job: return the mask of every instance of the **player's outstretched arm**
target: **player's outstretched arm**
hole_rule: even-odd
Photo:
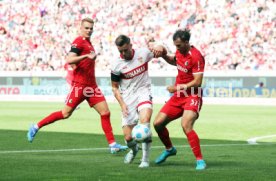
[[[174,55],[170,55],[166,54],[161,57],[168,63],[174,66],[176,66],[176,60]]]

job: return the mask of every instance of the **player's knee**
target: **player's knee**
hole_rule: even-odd
[[[155,120],[153,124],[154,128],[157,132],[163,129],[164,126],[162,125],[160,121]]]
[[[63,117],[65,119],[69,118],[72,114],[72,112],[62,111]]]
[[[100,113],[100,116],[103,117],[110,117],[110,111],[104,111]]]
[[[193,129],[193,125],[188,122],[182,122],[181,125],[184,132],[186,133],[192,130]]]

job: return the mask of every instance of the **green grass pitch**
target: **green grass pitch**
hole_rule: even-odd
[[[150,167],[146,169],[138,169],[141,157],[141,151],[130,166],[123,163],[124,155],[128,152],[122,152],[114,155],[110,155],[100,124],[99,115],[85,103],[81,104],[81,108],[75,112],[69,119],[57,122],[41,129],[35,138],[33,143],[28,143],[26,136],[27,131],[31,123],[35,123],[50,113],[63,107],[63,103],[27,102],[0,102],[0,180],[81,180],[112,181],[147,180],[151,181],[158,180],[190,181],[197,180],[226,180],[241,181],[248,180],[252,181],[275,180],[276,176],[276,107],[268,106],[238,106],[204,105],[199,118],[194,126],[201,140],[202,152],[208,166],[205,171],[195,171],[195,160],[180,126],[180,120],[173,121],[168,127],[172,140],[178,151],[177,155],[169,158],[162,165],[155,165],[154,160],[164,149],[153,129],[153,141],[150,159]],[[109,104],[111,112],[112,125],[117,142],[124,144],[121,127],[120,114],[120,107],[116,104]],[[260,137],[256,145],[248,145],[247,138]],[[154,105],[153,121],[155,116],[160,109],[162,105]]]

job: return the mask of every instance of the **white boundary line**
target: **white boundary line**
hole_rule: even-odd
[[[4,154],[23,153],[33,153],[50,152],[66,152],[83,151],[88,151],[109,150],[108,148],[80,148],[78,149],[65,149],[47,150],[14,150],[0,151],[0,154]],[[239,144],[215,144],[205,145],[201,145],[201,147],[217,147],[234,146],[251,146],[251,144],[243,143]],[[164,146],[152,146],[151,148],[155,149],[164,148]],[[260,144],[257,145],[272,145],[276,144],[276,143],[264,143]],[[176,147],[180,148],[181,147],[189,147],[189,145],[178,145],[174,147]],[[274,136],[276,136],[275,134]]]
[[[254,137],[247,140],[248,144],[258,144],[257,141],[257,140],[261,140],[262,139],[276,137],[276,135],[268,135],[266,136]]]

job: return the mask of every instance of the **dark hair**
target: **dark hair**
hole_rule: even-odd
[[[124,35],[120,35],[116,38],[115,43],[117,46],[123,46],[125,44],[129,44],[130,42],[130,38],[128,36]]]
[[[189,41],[190,39],[191,33],[190,35],[190,30],[186,29],[182,30],[184,29],[180,29],[176,31],[173,36],[173,41],[177,40],[179,37],[181,40],[182,41]]]

